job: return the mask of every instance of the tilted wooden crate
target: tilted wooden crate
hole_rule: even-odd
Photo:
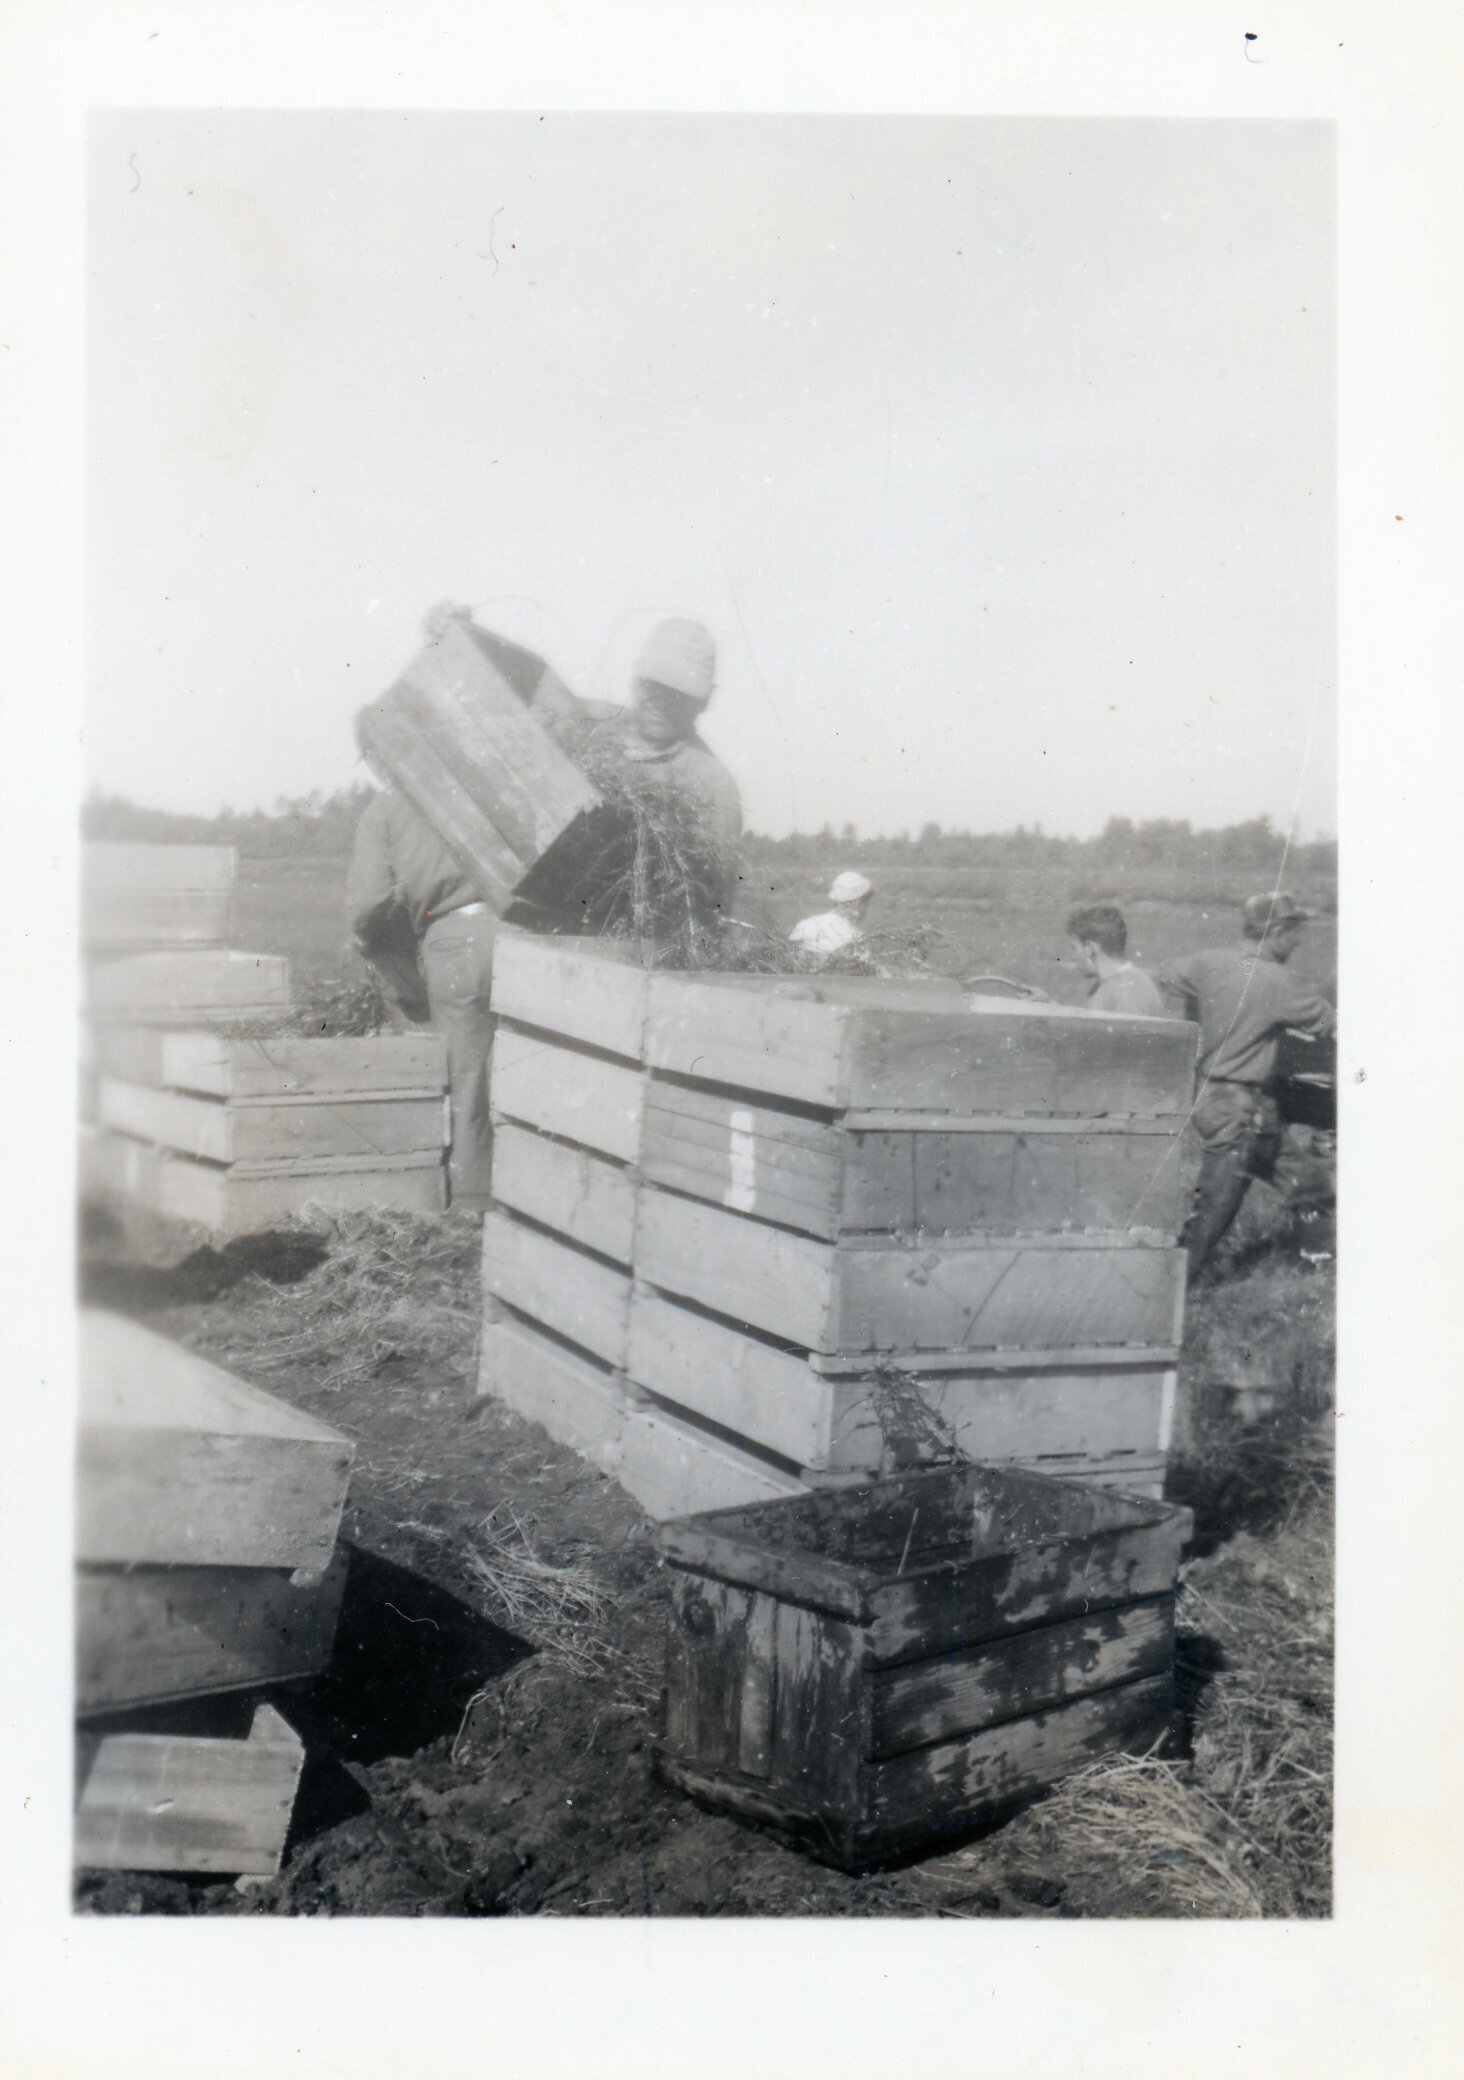
[[[460,859],[486,901],[502,913],[525,875],[578,816],[600,803],[595,789],[530,712],[525,702],[460,624],[450,624],[439,639],[423,650],[385,695],[359,713],[356,732],[362,752],[375,771],[398,788]]]
[[[814,1854],[855,1867],[958,1833],[1114,1748],[1145,1752],[1166,1732],[1173,1708],[1173,1596],[1189,1512],[1009,1471],[971,1466],[717,1512],[665,1525],[656,1536],[671,1579],[667,1720],[661,1765],[669,1780],[695,1795],[799,1837]]]

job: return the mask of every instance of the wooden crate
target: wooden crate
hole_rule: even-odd
[[[644,1281],[815,1353],[846,1359],[855,1353],[946,1352],[950,1363],[975,1350],[1173,1349],[1179,1342],[1184,1290],[1184,1252],[1160,1247],[1083,1247],[1097,1238],[1051,1236],[1009,1243],[981,1238],[910,1246],[894,1238],[830,1245],[712,1205],[648,1187],[640,1193],[635,1250],[636,1273]]]
[[[495,1037],[490,1077],[490,1102],[495,1115],[571,1141],[625,1163],[635,1162],[639,1153],[644,1074],[630,1062],[599,1053],[500,1020]]]
[[[320,1673],[330,1660],[348,1562],[340,1549],[319,1581],[295,1583],[288,1569],[251,1567],[139,1566],[78,1568],[76,1584],[76,1711],[82,1716],[289,1681]]]
[[[450,623],[440,639],[422,651],[388,692],[357,716],[357,737],[364,756],[380,777],[396,786],[461,860],[487,901],[501,913],[529,869],[580,814],[598,805],[599,796],[464,628]]]
[[[617,1471],[628,1404],[621,1375],[587,1353],[496,1306],[484,1325],[480,1357],[479,1394],[497,1399],[608,1473]]]
[[[631,1282],[628,1272],[568,1240],[495,1206],[484,1215],[482,1275],[483,1292],[533,1322],[541,1324],[611,1366],[623,1369]]]
[[[633,1249],[636,1191],[633,1175],[627,1166],[504,1120],[495,1128],[492,1157],[492,1187],[495,1201],[622,1265],[629,1266]]]
[[[286,1012],[290,1004],[288,962],[283,957],[235,951],[192,950],[143,954],[88,964],[85,993],[87,1008],[94,1016],[147,1024],[206,1026]]]
[[[667,1729],[660,1764],[671,1782],[707,1800],[800,1837],[815,1855],[856,1867],[965,1829],[1111,1749],[1147,1750],[1169,1728],[1173,1707],[1172,1612],[1178,1560],[1190,1527],[1188,1512],[1011,1470],[965,1467],[702,1515],[663,1526],[656,1539],[671,1575]]]
[[[849,1126],[850,1114],[823,1114],[655,1075],[644,1090],[640,1164],[649,1181],[828,1240],[859,1233],[917,1231],[923,1235],[1089,1233],[1133,1240],[1174,1241],[1187,1211],[1178,1161],[1183,1118],[1090,1119],[891,1113],[888,1126]]]
[[[149,1205],[171,1218],[195,1223],[222,1237],[254,1233],[285,1217],[315,1206],[334,1212],[377,1208],[431,1215],[446,1206],[446,1170],[441,1150],[391,1157],[320,1159],[256,1166],[222,1166],[164,1151],[158,1152],[157,1179]]]
[[[97,1745],[84,1781],[74,1821],[73,1856],[78,1868],[274,1875],[279,1869],[304,1759],[304,1748],[296,1733],[271,1705],[259,1705],[247,1740],[133,1733],[109,1735]]]
[[[355,1448],[346,1437],[179,1346],[122,1317],[84,1309],[80,1319],[77,1559],[89,1563],[285,1568],[319,1576],[331,1561]]]
[[[944,1446],[975,1460],[1098,1475],[1131,1460],[1146,1484],[1161,1472],[1172,1434],[1176,1373],[1162,1360],[1125,1359],[1081,1367],[1022,1363],[872,1378],[868,1370],[823,1374],[809,1365],[807,1353],[672,1300],[642,1283],[633,1289],[625,1369],[632,1384],[807,1470],[882,1474]]]
[[[81,939],[88,951],[112,953],[189,946],[225,946],[229,940],[231,900],[236,861],[232,847],[88,842],[81,849]]]
[[[926,1111],[954,1115],[1173,1118],[1187,1111],[1193,1092],[1196,1028],[1184,1022],[1114,1015],[968,995],[949,982],[888,982],[872,978],[797,979],[657,973],[649,981],[645,1058],[653,1069],[836,1111]]]

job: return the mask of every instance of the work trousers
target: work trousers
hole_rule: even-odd
[[[491,1163],[491,1131],[489,1115],[489,1072],[494,1026],[490,1005],[492,954],[500,919],[492,912],[475,906],[470,912],[452,912],[429,923],[419,950],[433,1027],[446,1041],[451,1108],[450,1199],[452,1205],[480,1209],[488,1203]]]
[[[1190,1279],[1197,1276],[1234,1220],[1252,1178],[1272,1179],[1282,1144],[1282,1123],[1275,1096],[1267,1086],[1212,1081],[1202,1086],[1193,1115],[1202,1150],[1195,1205],[1185,1235]]]

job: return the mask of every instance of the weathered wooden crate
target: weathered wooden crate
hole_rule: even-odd
[[[640,1191],[635,1248],[636,1275],[649,1283],[834,1361],[831,1369],[848,1370],[854,1353],[944,1353],[949,1364],[974,1351],[1007,1349],[1046,1353],[1131,1349],[1172,1350],[1180,1340],[1184,1289],[1184,1252],[1157,1246],[1090,1246],[1095,1238],[1051,1236],[1013,1240],[976,1236],[915,1243],[883,1236],[826,1243],[703,1202],[646,1186]]]
[[[350,1439],[181,1347],[122,1317],[85,1309],[80,1318],[80,1404],[76,1556],[83,1563],[282,1568],[320,1576],[331,1561],[354,1453]]]
[[[664,1525],[656,1537],[671,1579],[667,1724],[660,1766],[673,1784],[713,1803],[801,1838],[815,1855],[856,1867],[959,1833],[1109,1750],[1146,1750],[1168,1730],[1173,1709],[1173,1599],[1189,1513],[1035,1475],[968,1466],[707,1514]]]
[[[99,1083],[98,1114],[100,1124],[177,1152],[221,1164],[270,1164],[337,1158],[371,1159],[441,1153],[449,1139],[444,1091],[359,1093],[213,1098],[131,1084],[104,1075]]]
[[[132,955],[87,964],[85,993],[86,1007],[95,1017],[147,1024],[211,1026],[287,1012],[290,1003],[288,962],[284,957],[244,952],[195,949]]]
[[[304,1759],[304,1748],[297,1734],[270,1704],[257,1706],[247,1740],[232,1740],[171,1734],[120,1733],[81,1742],[90,1750],[74,1821],[73,1856],[77,1867],[273,1875],[279,1869]]]
[[[81,940],[88,951],[117,953],[189,946],[224,946],[230,937],[230,910],[236,860],[232,847],[88,842],[81,850]]]
[[[645,1056],[652,1069],[839,1112],[933,1112],[937,1114],[1171,1120],[1187,1111],[1192,1092],[1196,1034],[1190,1024],[974,996],[945,981],[892,982],[856,977],[780,981],[770,976],[654,974],[649,983]]]
[[[423,649],[395,684],[357,717],[357,737],[364,756],[379,776],[395,785],[458,856],[488,902],[501,912],[528,871],[580,814],[598,805],[600,798],[484,652],[460,626],[451,623],[438,641]]]
[[[625,1366],[630,1382],[661,1400],[810,1472],[891,1473],[926,1458],[954,1453],[985,1463],[1012,1463],[1089,1478],[1124,1480],[1142,1491],[1161,1481],[1172,1434],[1176,1380],[1172,1361],[1139,1355],[1086,1363],[1036,1362],[1026,1353],[991,1354],[958,1370],[820,1372],[799,1349],[685,1305],[640,1282],[632,1292]]]
[[[329,1663],[348,1563],[341,1550],[318,1580],[296,1582],[283,1568],[188,1566],[82,1566],[76,1578],[76,1711],[83,1716],[268,1685],[319,1674]]]
[[[435,1033],[385,1034],[363,1037],[303,1037],[292,1034],[242,1037],[212,1028],[182,1029],[105,1019],[89,1028],[89,1055],[100,1074],[124,1084],[224,1100],[313,1100],[326,1104],[368,1098],[442,1097],[447,1087],[445,1041]]]

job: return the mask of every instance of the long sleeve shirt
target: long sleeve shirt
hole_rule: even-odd
[[[1200,1079],[1264,1085],[1276,1079],[1279,1036],[1288,1028],[1311,1034],[1330,1034],[1336,1030],[1336,1010],[1327,1000],[1290,975],[1284,965],[1256,946],[1203,951],[1169,965],[1160,979],[1185,999],[1201,1030],[1199,1069]]]
[[[1131,963],[1126,963],[1113,974],[1098,981],[1088,997],[1085,1008],[1096,1011],[1132,1014],[1163,1018],[1167,1015],[1162,995],[1151,976]]]

